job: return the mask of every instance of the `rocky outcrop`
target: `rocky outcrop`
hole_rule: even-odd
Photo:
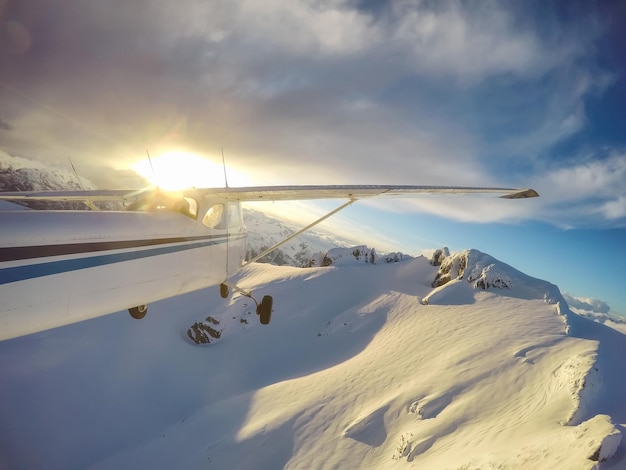
[[[450,256],[449,250],[447,247],[443,247],[443,248],[435,250],[435,251],[432,256],[430,262],[431,265],[436,266],[440,266],[444,260],[445,258]]]
[[[208,316],[204,322],[195,322],[187,331],[187,336],[196,344],[208,344],[215,341],[221,337],[221,330],[217,330],[216,327],[221,323],[218,319]]]
[[[475,249],[466,250],[450,254],[448,248],[443,248],[435,251],[430,261],[433,266],[440,266],[431,285],[435,290],[423,300],[426,300],[453,281],[467,281],[474,289],[483,290],[497,289],[510,291],[509,295],[519,296],[525,298],[543,298],[547,303],[555,304],[565,302],[557,286],[545,281],[531,277],[496,259]]]
[[[461,279],[465,278],[467,282],[472,283],[474,288],[486,290],[490,288],[506,289],[512,287],[512,281],[509,272],[512,268],[499,262],[495,259],[476,250],[466,250],[450,255],[447,247],[436,251],[430,264],[436,265],[432,261],[438,262],[440,267],[431,287],[439,287],[455,279]]]
[[[376,248],[370,248],[364,245],[347,248],[334,248],[324,253],[320,252],[313,255],[302,267],[320,267],[334,265],[371,265],[391,263],[395,263],[411,259],[411,257],[405,254],[399,252],[395,252],[381,255],[377,253]]]

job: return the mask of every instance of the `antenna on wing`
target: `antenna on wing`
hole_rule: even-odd
[[[78,183],[79,188],[84,191],[85,191],[85,189],[73,163],[70,156],[68,154],[68,159],[75,175]],[[91,200],[87,199],[86,199],[82,201],[89,209],[94,210],[100,210]]]
[[[149,163],[153,174],[153,178],[157,177],[156,176],[154,168],[152,163],[151,158],[149,154],[149,152],[146,148],[146,152]]]
[[[222,154],[223,168],[225,183],[225,187],[228,188],[227,174],[226,169],[225,160],[223,146],[221,149]]]
[[[224,205],[225,209],[226,229],[226,276],[228,279],[229,271],[229,254],[230,238],[229,229],[230,219],[229,215],[230,209],[228,202]],[[221,148],[222,158],[225,183],[225,187],[228,188],[227,174],[226,169],[224,151],[222,146]]]
[[[84,190],[81,180],[72,161],[70,156],[68,156],[68,159],[72,168],[73,171],[77,179],[78,185],[82,191],[83,190]]]

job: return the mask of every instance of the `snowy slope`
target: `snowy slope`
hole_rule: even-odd
[[[95,185],[84,178],[80,178],[72,172],[64,170],[51,168],[44,163],[39,161],[20,157],[12,156],[0,150],[0,191],[34,191],[58,189],[96,189]]]
[[[310,230],[298,236],[261,260],[263,262],[271,262],[278,265],[284,265],[299,266],[308,262],[313,255],[320,252],[324,253],[335,247],[346,247],[354,245],[354,241],[347,240],[323,231]],[[272,246],[297,232],[300,228],[289,223],[269,216],[257,210],[246,208],[244,212],[244,221],[248,230],[248,246],[253,256]]]
[[[220,299],[216,288],[152,304],[146,320],[134,321],[124,312],[0,343],[0,468],[157,468],[260,469],[299,468],[557,469],[626,468],[626,454],[619,445],[626,420],[626,383],[620,368],[626,353],[626,336],[569,312],[552,284],[529,278],[480,252],[469,251],[463,276],[433,288],[441,268],[422,257],[399,263],[302,269],[254,263],[237,278],[242,287],[275,297],[272,324],[259,326],[248,298]],[[221,337],[211,344],[199,346],[190,341],[186,332],[193,322],[203,322],[210,315]],[[469,273],[487,279],[510,279],[514,287],[476,287]]]
[[[0,191],[40,191],[64,189],[69,190],[88,190],[97,189],[95,185],[90,181],[77,175],[70,171],[49,167],[45,163],[35,160],[12,156],[0,150]],[[81,210],[86,208],[82,203],[30,201],[19,203],[29,207],[39,209],[74,209]],[[104,209],[114,209],[118,207],[110,203],[97,203],[98,206]],[[3,205],[1,210],[7,210],[7,206]]]
[[[310,230],[298,236],[284,245],[259,260],[261,262],[269,262],[276,265],[305,266],[327,266],[331,264],[353,264],[393,262],[397,262],[410,259],[410,256],[399,252],[391,253],[377,253],[376,249],[360,245],[357,241],[345,239],[329,232]],[[287,222],[276,219],[256,210],[244,209],[244,219],[248,232],[248,247],[249,259],[296,233],[299,228]]]

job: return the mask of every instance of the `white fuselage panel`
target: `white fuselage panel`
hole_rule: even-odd
[[[209,228],[202,223],[202,213],[195,219],[175,212],[161,211],[150,212],[33,211],[0,211],[0,340],[23,335],[130,308],[221,283],[240,268],[246,249],[246,229],[240,222],[221,228]]]

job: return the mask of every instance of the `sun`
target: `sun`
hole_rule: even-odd
[[[222,166],[216,164],[205,158],[193,153],[181,151],[171,151],[155,157],[147,158],[133,165],[132,169],[140,175],[150,181],[153,185],[166,190],[180,190],[194,187],[198,188],[209,187],[224,187],[224,174]]]

